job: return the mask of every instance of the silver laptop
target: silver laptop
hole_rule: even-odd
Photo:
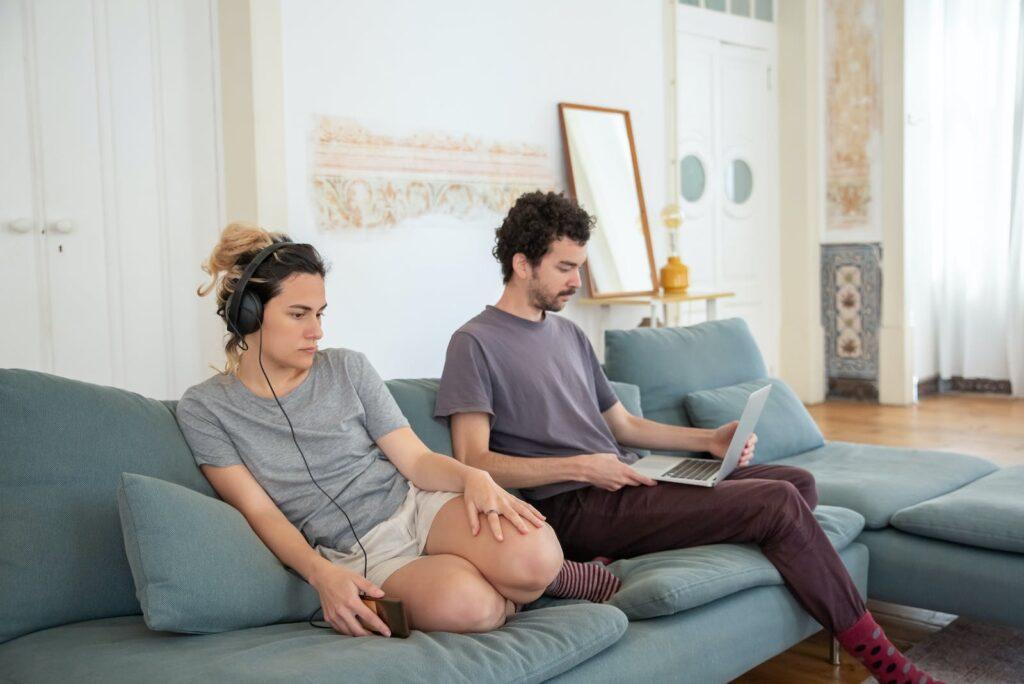
[[[636,471],[655,480],[700,486],[712,487],[727,477],[737,466],[745,444],[751,435],[763,409],[771,388],[770,384],[753,392],[749,396],[733,438],[723,459],[712,459],[681,457],[661,455],[652,455],[641,459],[632,465]]]

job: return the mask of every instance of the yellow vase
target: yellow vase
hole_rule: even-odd
[[[669,256],[667,264],[661,270],[661,284],[665,294],[685,294],[689,284],[688,279],[688,267],[680,261],[679,256]]]

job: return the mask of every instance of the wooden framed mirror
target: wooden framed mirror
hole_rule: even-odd
[[[588,245],[588,257],[585,270],[591,294],[593,298],[655,294],[659,289],[636,153],[628,111],[576,104],[558,103],[570,188],[574,198],[595,220],[595,227]]]

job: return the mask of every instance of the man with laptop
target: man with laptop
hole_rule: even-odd
[[[757,439],[752,430],[771,387],[753,392],[741,419],[712,430],[665,425],[629,414],[618,400],[582,330],[567,319],[547,313],[561,311],[581,284],[579,270],[584,262],[593,219],[576,204],[560,194],[535,192],[520,196],[497,231],[493,254],[501,264],[505,286],[501,299],[461,327],[451,337],[434,413],[450,420],[455,457],[469,465],[489,471],[499,484],[520,489],[558,533],[566,558],[585,561],[599,557],[624,558],[671,549],[725,542],[756,542],[803,607],[878,677],[925,682],[924,675],[894,648],[872,617],[833,547],[812,513],[818,499],[813,477],[806,470],[780,465],[749,465]],[[716,460],[686,460],[655,455],[641,460],[631,448],[708,453]]]

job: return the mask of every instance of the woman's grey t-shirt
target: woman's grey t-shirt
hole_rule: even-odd
[[[347,513],[360,537],[398,510],[408,491],[408,482],[375,444],[375,440],[409,424],[378,374],[361,352],[337,348],[318,351],[307,377],[298,387],[279,399],[294,428],[295,437],[317,482],[332,496]],[[274,399],[256,396],[232,375],[217,375],[188,389],[177,404],[176,418],[198,464],[217,466],[245,465],[287,518],[301,531],[309,543],[346,551],[356,543],[345,517],[312,482],[294,442],[286,418]]]

